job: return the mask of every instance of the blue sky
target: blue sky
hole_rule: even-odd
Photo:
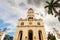
[[[32,1],[27,0],[21,1],[23,0],[0,0],[0,29],[4,30],[3,29],[3,28],[7,28],[6,32],[8,32],[6,33],[12,36],[14,36],[14,34],[16,30],[15,30],[17,25],[18,19],[21,18],[25,18],[27,15],[27,11],[29,8],[33,8],[35,12],[35,13],[39,13],[40,15],[37,15],[35,14],[36,19],[37,18],[42,18],[44,20],[44,24],[45,26],[46,32],[54,30],[52,28],[54,27],[59,30],[60,30],[59,27],[60,29],[60,23],[57,18],[58,17],[55,18],[54,16],[50,15],[47,14],[47,9],[44,9],[45,4],[46,5],[45,1],[47,0],[36,0],[38,1],[34,0],[30,0]],[[43,17],[41,16],[42,13]],[[48,0],[48,1],[49,1],[50,0]]]
[[[3,28],[8,26],[12,24],[8,23],[5,23],[1,18],[0,21],[0,28],[3,29]]]

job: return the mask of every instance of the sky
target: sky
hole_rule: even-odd
[[[45,27],[46,33],[50,32],[48,31],[53,32],[53,29],[51,28],[57,28],[55,29],[60,30],[59,27],[60,29],[60,24],[59,26],[60,23],[57,18],[58,17],[55,18],[54,16],[50,15],[48,15],[47,11],[48,10],[43,7],[46,5],[45,1],[51,1],[49,0],[0,0],[0,29],[3,30],[5,28],[7,28],[6,32],[8,32],[6,33],[12,36],[14,36],[15,30],[16,32],[16,28],[18,21],[18,19],[23,18],[23,19],[26,18],[27,14],[27,10],[30,8],[34,8],[33,9],[35,13],[35,17],[38,19],[40,18],[43,19]],[[37,12],[39,15],[36,14]],[[44,16],[41,16],[42,15]]]

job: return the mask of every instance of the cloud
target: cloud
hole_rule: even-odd
[[[34,9],[35,13],[43,14],[44,15],[44,17],[42,17],[44,19],[45,29],[46,29],[46,31],[48,31],[52,29],[52,27],[58,28],[57,29],[60,28],[60,25],[59,24],[60,24],[60,22],[58,22],[57,18],[55,18],[52,16],[51,15],[47,15],[47,12],[45,11],[44,6],[47,5],[45,3],[46,0],[25,0],[23,1],[23,0],[0,0],[0,17],[1,19],[0,19],[0,23],[2,23],[0,24],[1,25],[1,24],[4,25],[3,27],[5,27],[6,26],[9,29],[7,30],[7,34],[13,35],[15,31],[17,24],[19,18],[26,18],[27,15],[27,11],[29,8],[33,8]],[[37,15],[35,14],[35,15],[37,18],[41,18],[41,16],[40,15]],[[46,14],[46,15],[45,15]]]
[[[45,25],[46,29],[50,29],[46,31],[50,31],[53,32],[53,28],[55,28],[59,30],[60,30],[59,27],[60,29],[60,23],[57,19],[57,17],[55,18],[54,16],[50,15],[46,15],[46,17],[44,19],[44,23],[46,26]]]
[[[0,29],[3,30],[3,29],[8,27],[12,24],[9,23],[6,23],[3,19],[0,19]]]
[[[40,7],[40,0],[27,0],[27,3],[31,5],[33,5],[37,7]]]
[[[9,5],[9,3],[6,0],[5,1],[4,0],[0,0],[0,27],[3,30],[5,28],[9,29],[7,30],[7,33],[9,33],[9,30],[10,32],[14,32],[14,29],[15,29],[16,25],[17,22],[16,22],[18,20],[19,16],[17,15],[21,13],[16,10],[12,8],[12,6],[11,5]],[[17,13],[19,13],[17,14]],[[13,30],[11,31],[11,30]],[[13,25],[14,25],[14,26]],[[14,27],[14,28],[13,28]]]
[[[4,21],[1,19],[0,20],[0,25],[3,24]]]
[[[27,9],[27,5],[23,2],[21,2],[20,4],[19,2],[19,7],[20,7],[26,10]]]

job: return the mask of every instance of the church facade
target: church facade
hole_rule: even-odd
[[[18,24],[16,28],[16,33],[15,31],[14,39],[12,40],[47,40],[46,33],[44,28],[44,24],[42,19],[36,19],[34,16],[34,11],[32,8],[28,9],[27,15],[28,13],[27,18],[23,19],[21,17],[18,21]]]
[[[3,40],[6,34],[6,32],[5,31],[1,31],[0,29],[0,40]]]

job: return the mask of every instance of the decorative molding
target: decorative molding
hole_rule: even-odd
[[[43,26],[32,25],[26,25],[24,26],[16,26],[19,27],[45,27]]]

